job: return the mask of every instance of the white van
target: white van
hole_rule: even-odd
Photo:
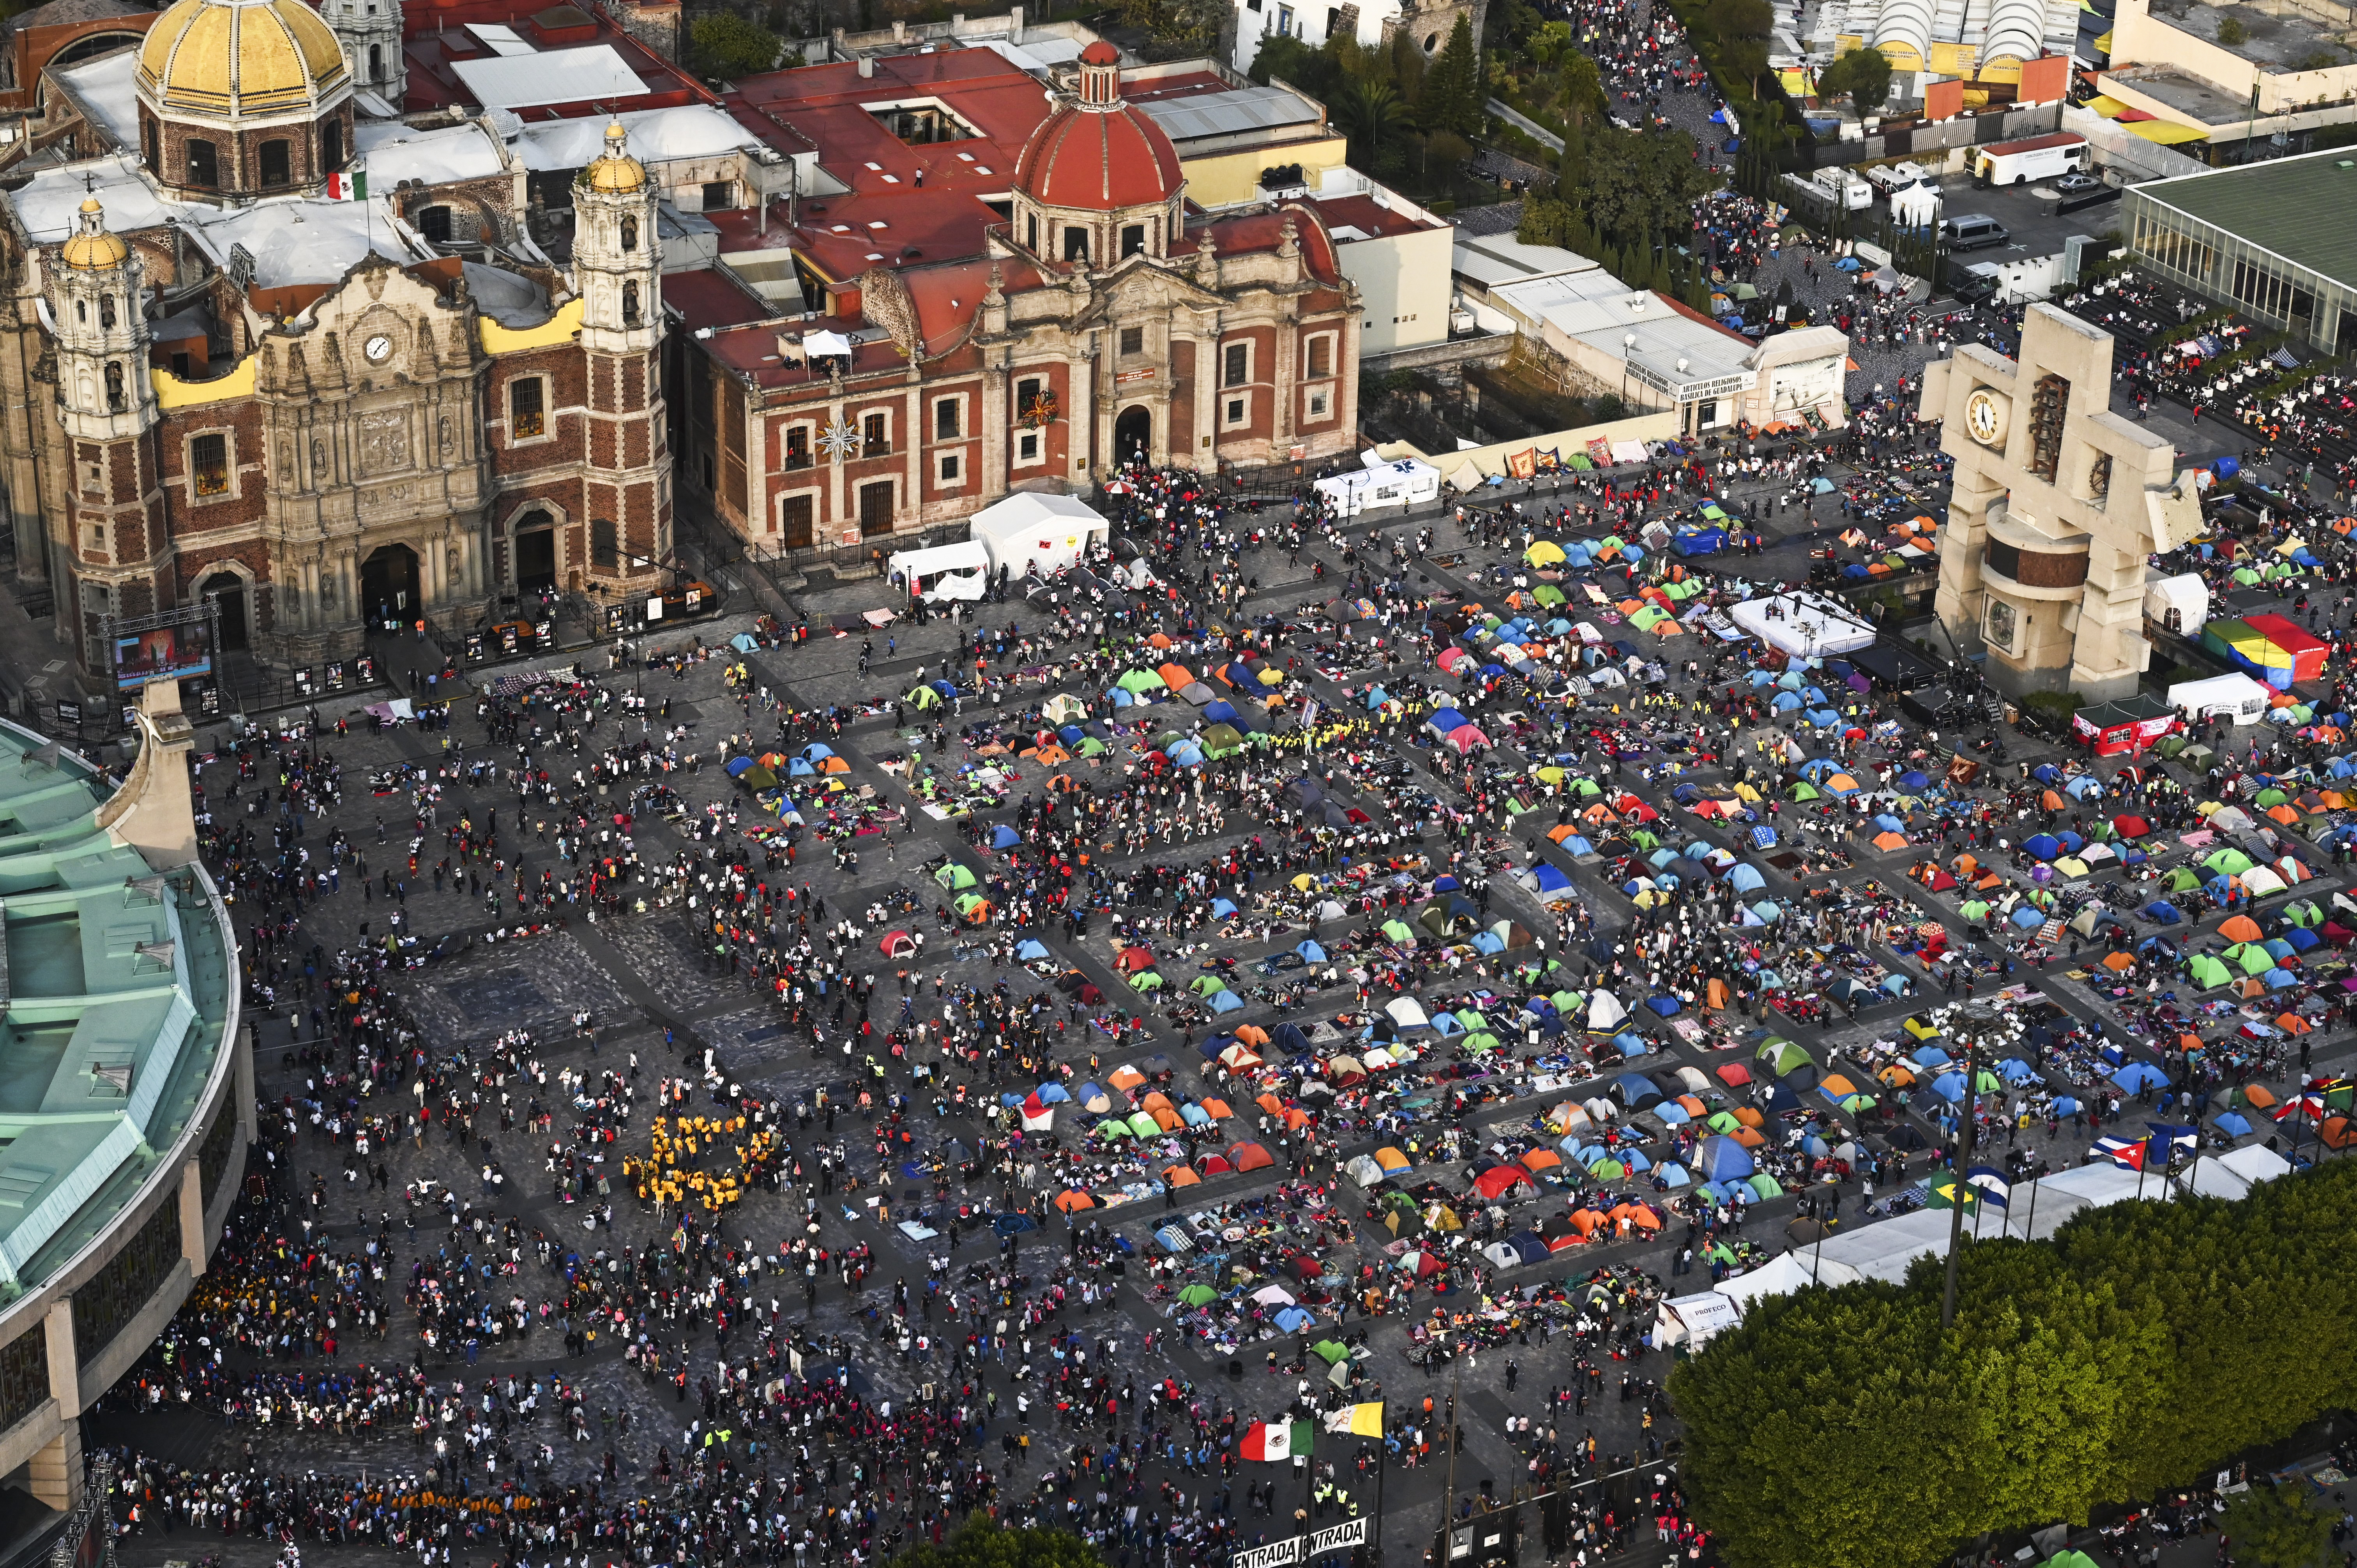
[[[1910,161],[1902,161],[1895,164],[1877,166],[1865,170],[1865,178],[1886,198],[1894,198],[1902,191],[1922,185],[1936,183],[1930,171]]]

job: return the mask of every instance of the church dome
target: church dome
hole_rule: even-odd
[[[328,24],[304,0],[178,0],[150,27],[141,50],[136,80],[140,91],[156,110],[210,116],[267,115],[323,107],[332,93],[350,85],[350,77],[341,46]]]
[[[627,130],[619,120],[610,122],[605,133],[606,151],[585,168],[582,177],[591,189],[603,192],[630,193],[642,190],[647,183],[647,175],[642,164],[627,152]]]
[[[1169,137],[1149,115],[1120,98],[1117,50],[1100,39],[1081,56],[1081,97],[1060,107],[1030,135],[1018,162],[1013,185],[1042,206],[1102,211],[1163,203],[1178,191],[1183,180],[1178,157]]]
[[[81,205],[79,227],[60,249],[60,259],[67,267],[81,270],[98,270],[120,266],[130,255],[127,242],[105,229],[102,204],[92,196]]]

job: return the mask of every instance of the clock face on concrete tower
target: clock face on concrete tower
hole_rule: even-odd
[[[1967,400],[1964,409],[1964,421],[1968,434],[1982,445],[1995,446],[2003,441],[2007,423],[2007,409],[2004,400],[1986,389],[1976,389]]]

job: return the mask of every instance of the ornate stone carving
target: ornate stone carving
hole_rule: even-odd
[[[363,472],[373,475],[402,471],[411,466],[408,415],[404,409],[372,410],[359,415],[359,449]]]

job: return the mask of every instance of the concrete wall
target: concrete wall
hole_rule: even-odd
[[[1446,223],[1406,233],[1338,243],[1336,249],[1342,274],[1360,286],[1363,308],[1361,354],[1363,358],[1447,340],[1452,292],[1451,260],[1455,231]]]
[[[2312,104],[2342,103],[2357,95],[2357,64],[2308,71],[2275,70],[2151,14],[2149,0],[2120,0],[2112,25],[2111,70],[2098,78],[2101,90],[2179,124],[2201,124],[2191,115],[2148,100],[2138,102],[2121,93],[2114,73],[2136,65],[2169,69],[2209,83],[2231,100],[2246,103],[2255,78],[2259,92],[2258,113],[2262,118],[2291,113]],[[2346,108],[2336,118],[2347,119]]]

